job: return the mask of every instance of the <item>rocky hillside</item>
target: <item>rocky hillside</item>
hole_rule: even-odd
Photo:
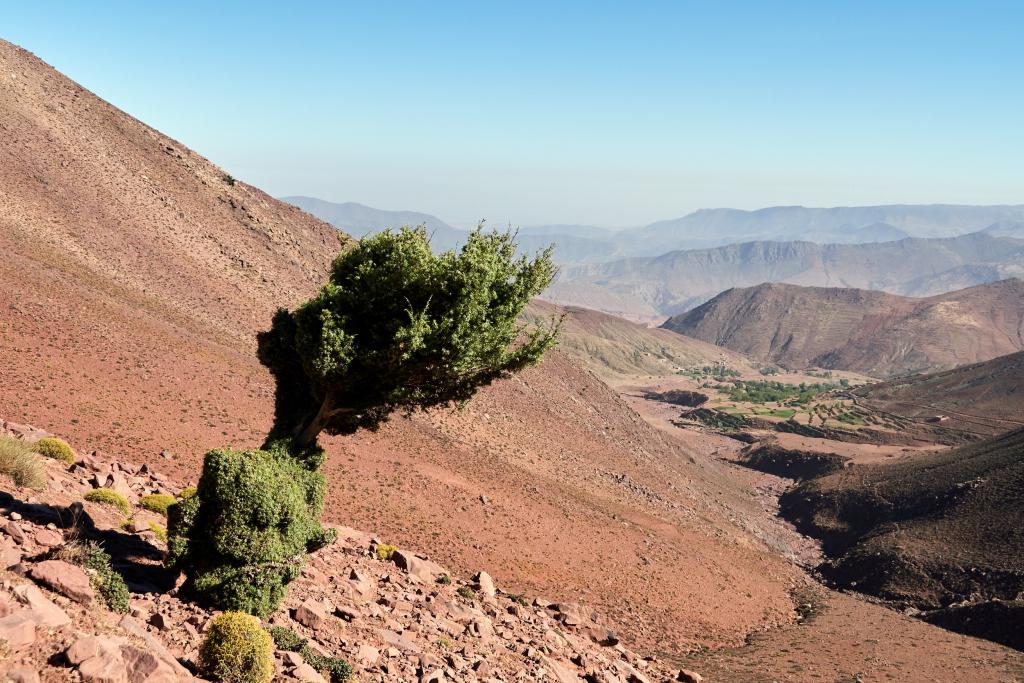
[[[164,516],[145,507],[148,495],[180,495],[185,485],[165,475],[158,466],[106,461],[98,454],[82,454],[70,464],[36,455],[45,473],[44,491],[14,487],[2,476],[6,492],[0,502],[0,637],[7,646],[0,658],[0,674],[10,681],[79,680],[88,683],[162,683],[193,680],[204,630],[213,614],[178,594],[175,577],[162,570]],[[483,570],[460,578],[428,557],[402,547],[387,554],[381,541],[368,534],[337,526],[340,541],[315,553],[283,606],[268,618],[265,625],[288,629],[307,641],[311,652],[345,660],[359,681],[497,681],[502,680],[701,681],[700,675],[672,669],[623,648],[607,621],[585,605],[551,602],[540,597],[508,593]],[[96,542],[111,556],[111,568],[126,579],[130,593],[120,604],[109,600],[92,568],[77,565],[74,550]],[[275,656],[275,680],[326,681],[321,660],[286,649],[280,641]],[[0,435],[18,434],[29,443],[47,434],[33,428],[0,422]],[[88,500],[100,486],[123,497],[127,507]]]
[[[58,425],[69,438],[129,464],[156,463],[183,482],[196,477],[204,451],[216,446],[261,444],[272,419],[273,381],[254,357],[254,334],[267,326],[276,306],[293,305],[314,293],[339,245],[336,230],[231,178],[198,155],[112,107],[18,48],[0,44],[1,79],[0,245],[6,264],[0,271],[0,413],[20,423]],[[796,618],[788,586],[795,569],[771,550],[773,530],[749,536],[763,525],[760,504],[718,462],[696,457],[687,443],[646,423],[600,380],[562,352],[554,352],[542,366],[486,390],[464,410],[397,419],[377,433],[327,440],[329,495],[325,516],[335,523],[373,530],[400,545],[428,550],[457,572],[488,566],[501,585],[561,601],[589,603],[608,617],[625,641],[652,649],[667,641],[675,649],[742,642],[748,632]],[[725,576],[736,591],[728,595],[717,590]]]
[[[810,287],[776,284],[728,290],[689,312],[669,319],[663,327],[769,362],[792,368],[818,367],[853,371],[878,377],[941,369],[985,360],[1024,349],[1024,280],[1011,279],[936,296],[918,299],[865,290]]]
[[[832,560],[822,567],[823,574],[837,585],[876,595],[929,613],[929,617],[951,628],[987,637],[1020,648],[1024,647],[1019,626],[1024,604],[1021,599],[1024,588],[1024,499],[1020,494],[1024,485],[1024,428],[978,443],[893,464],[851,467],[806,483],[784,495],[782,511],[801,528],[823,539]]]
[[[928,424],[934,424],[982,436],[992,436],[1024,426],[1024,351],[978,363],[961,366],[947,371],[901,378],[896,380],[860,386],[851,392],[859,403],[878,411],[894,414]]]
[[[859,288],[912,296],[929,296],[1010,277],[1024,277],[1024,240],[980,233],[941,239],[916,239],[864,244],[819,244],[803,241],[757,241],[706,249],[674,251],[652,258],[634,258],[599,264],[565,267],[545,297],[554,302],[597,309],[619,315],[631,315],[651,320],[681,313],[732,287],[747,287],[766,282],[781,282],[807,286]]]

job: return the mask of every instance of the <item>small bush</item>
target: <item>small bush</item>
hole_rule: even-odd
[[[126,613],[129,609],[129,592],[123,578],[111,566],[111,558],[98,543],[92,542],[71,541],[53,550],[49,556],[83,567],[90,579],[91,585],[100,595],[107,607],[115,612]]]
[[[131,507],[127,499],[119,493],[111,489],[103,488],[97,488],[87,493],[84,497],[86,501],[109,505],[116,508],[123,514],[127,516],[131,512]]]
[[[69,465],[74,464],[78,458],[75,453],[68,443],[61,439],[54,437],[46,437],[39,440],[33,444],[32,449],[36,452],[44,456],[64,462]]]
[[[178,498],[182,500],[186,500],[191,498],[195,496],[197,492],[197,487],[191,486],[184,489],[178,494]]]
[[[378,544],[376,547],[376,554],[378,558],[384,561],[389,561],[398,549],[397,546],[388,544]]]
[[[455,591],[460,596],[467,599],[471,600],[475,598],[475,594],[470,588],[466,586],[462,586]]]
[[[213,618],[199,652],[200,672],[213,681],[224,683],[270,683],[274,674],[273,645],[270,635],[262,628],[258,619],[250,615],[238,612],[225,612]]]
[[[219,609],[266,616],[276,609],[285,595],[287,584],[299,576],[306,554],[332,542],[336,533],[322,528],[319,523],[326,487],[324,474],[306,469],[301,462],[278,450],[234,450],[218,449],[206,453],[197,495],[170,506],[168,512],[169,543],[166,566],[187,571],[189,585],[201,599]]]
[[[0,436],[0,473],[9,476],[16,486],[29,488],[40,491],[45,489],[47,481],[45,466],[37,454],[24,442],[16,438],[5,436]]]
[[[150,530],[155,534],[158,540],[166,544],[168,540],[168,535],[167,531],[164,527],[159,524],[155,522],[150,522],[149,525]]]
[[[290,628],[279,626],[271,626],[267,629],[275,644],[276,648],[283,651],[298,652],[307,644],[307,640],[296,633]]]
[[[451,579],[448,575],[444,574],[436,578],[436,583],[443,585],[448,585],[452,583]]]
[[[162,515],[166,517],[169,506],[177,502],[174,496],[163,494],[152,494],[141,497],[140,501],[140,506],[148,510]]]
[[[313,651],[308,645],[308,640],[300,636],[287,627],[271,626],[268,631],[278,650],[297,652],[302,655],[304,661],[326,677],[333,683],[343,683],[349,679],[352,673],[352,667],[342,659],[319,654]]]

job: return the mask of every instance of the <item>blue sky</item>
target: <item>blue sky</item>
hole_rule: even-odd
[[[621,226],[674,217],[702,207],[898,203],[1024,203],[1024,2],[769,2],[478,2],[286,3],[0,2],[0,36],[32,51],[97,94],[212,159],[234,175],[277,195],[304,194],[392,209],[422,210],[463,226],[483,217],[498,224],[560,222]]]

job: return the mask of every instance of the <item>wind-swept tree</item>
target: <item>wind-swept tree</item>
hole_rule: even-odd
[[[262,450],[215,450],[207,453],[196,496],[171,507],[168,565],[186,571],[192,589],[218,607],[264,615],[276,608],[285,593],[285,585],[297,576],[307,553],[333,540],[319,525],[326,485],[319,468],[325,456],[317,441],[319,434],[350,434],[362,428],[375,430],[393,414],[467,402],[479,388],[538,362],[555,342],[560,321],[552,319],[549,326],[524,326],[519,317],[528,301],[546,288],[555,273],[550,248],[532,259],[516,255],[514,235],[475,230],[460,250],[433,254],[424,227],[387,231],[364,239],[334,261],[329,279],[317,296],[293,311],[278,310],[269,331],[259,335],[259,357],[276,379],[275,424]]]

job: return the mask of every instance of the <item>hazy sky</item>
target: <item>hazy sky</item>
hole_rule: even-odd
[[[485,216],[493,222],[637,225],[706,207],[894,203],[1024,203],[1024,2],[935,1],[693,2],[476,2],[244,2],[0,2],[0,37],[22,45],[104,98],[212,159],[237,177],[277,195],[303,194],[388,208],[422,210],[461,225]]]

